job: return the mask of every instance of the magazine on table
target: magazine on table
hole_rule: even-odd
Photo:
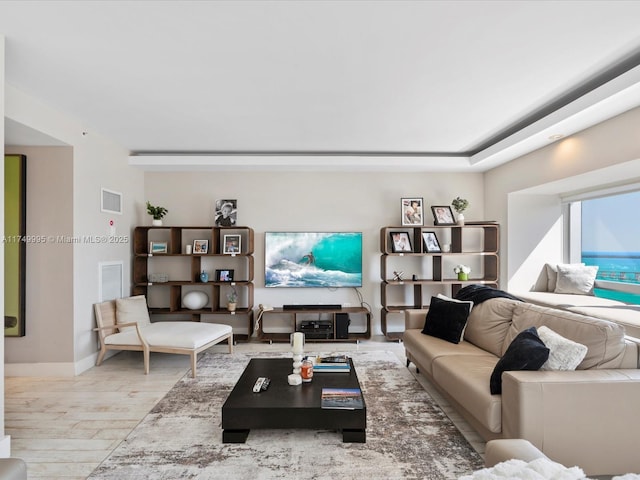
[[[345,409],[350,410],[363,409],[364,405],[361,390],[357,388],[322,388],[321,408],[328,409]]]
[[[351,366],[349,359],[346,355],[330,355],[328,356],[317,356],[314,360],[314,372],[329,372],[333,373],[338,372],[351,372]]]

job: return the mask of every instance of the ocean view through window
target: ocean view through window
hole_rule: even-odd
[[[640,191],[631,192],[581,201],[581,261],[588,265],[599,266],[596,279],[600,286],[606,285],[606,288],[595,288],[595,296],[613,299],[633,304],[640,304],[640,224],[637,220],[640,209]]]

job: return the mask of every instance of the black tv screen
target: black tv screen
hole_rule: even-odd
[[[265,287],[362,287],[362,232],[265,232]]]

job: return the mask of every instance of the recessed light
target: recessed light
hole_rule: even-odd
[[[564,137],[564,135],[562,134],[554,134],[548,137],[548,139],[553,141],[558,140]]]

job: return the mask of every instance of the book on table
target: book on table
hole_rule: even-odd
[[[321,408],[326,409],[345,409],[350,410],[363,409],[364,405],[361,390],[357,388],[323,388],[322,391],[321,404]]]
[[[320,356],[316,357],[314,363],[314,372],[344,372],[348,373],[352,370],[349,362],[349,358],[345,355],[336,356],[335,354],[330,356],[322,357]]]

